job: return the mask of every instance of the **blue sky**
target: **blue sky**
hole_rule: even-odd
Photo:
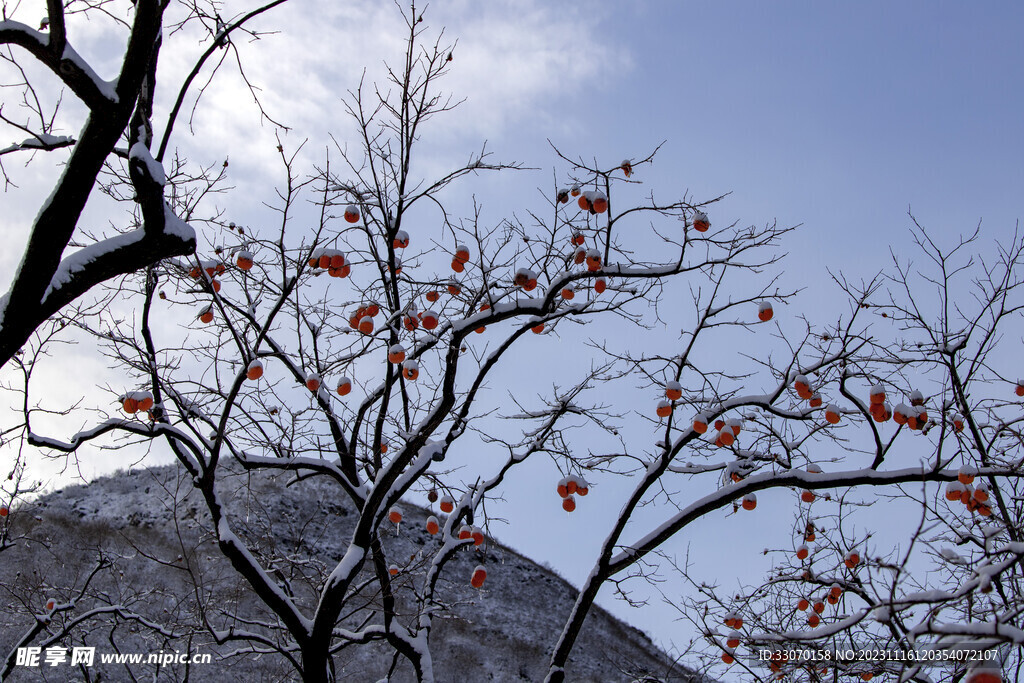
[[[1008,237],[1024,212],[1024,126],[1020,126],[1024,71],[1024,9],[1018,3],[880,2],[592,2],[565,8],[538,1],[484,3],[454,0],[432,5],[426,19],[458,41],[453,73],[444,86],[468,102],[425,134],[426,171],[462,160],[486,138],[499,159],[516,159],[540,171],[473,179],[451,199],[466,208],[471,192],[488,199],[487,211],[496,225],[503,213],[537,202],[536,187],[547,190],[556,161],[547,139],[571,156],[596,157],[604,167],[644,154],[666,140],[655,165],[642,170],[643,190],[671,200],[686,192],[698,200],[731,192],[710,214],[715,223],[804,225],[786,245],[788,284],[808,287],[799,312],[832,318],[826,268],[869,277],[890,262],[889,247],[908,254],[908,206],[933,236],[945,241],[982,223],[986,238]],[[310,139],[308,150],[322,150],[328,129],[344,137],[337,94],[354,86],[365,63],[372,77],[400,45],[396,12],[386,3],[360,2],[325,8],[333,38],[312,43],[304,38],[326,19],[294,4],[277,14],[272,25],[283,32],[251,48],[254,78],[276,84],[266,92],[275,115],[295,126],[286,143]],[[268,183],[274,153],[272,128],[259,125],[237,80],[225,73],[214,96],[199,106],[194,141],[181,130],[177,142],[199,162],[230,156],[237,185]],[[577,582],[588,572],[587,552],[597,541],[585,516],[562,522],[546,540],[533,533],[548,511],[523,517],[498,537]],[[646,611],[613,608],[665,645],[681,632],[672,612],[655,601]],[[686,540],[723,551],[718,559],[732,566],[745,561],[738,544],[721,545],[721,523],[711,520],[670,549],[683,554]],[[25,182],[24,194],[8,194],[9,215],[0,222],[5,235],[19,235],[16,217],[31,217],[39,206],[30,199],[43,185]],[[754,537],[764,534],[773,510],[788,516],[789,505],[764,500],[745,530]],[[160,94],[166,98],[192,53],[163,55],[167,78]],[[225,203],[248,223],[262,220],[243,191]],[[78,387],[85,394],[103,378],[102,364],[93,359]],[[529,475],[514,485],[528,502],[537,486]],[[584,500],[599,522],[614,509]],[[562,532],[582,538],[580,551],[565,547]],[[96,54],[103,54],[103,33],[89,37]],[[557,506],[553,486],[542,485],[546,503]],[[21,255],[7,252],[2,257],[8,271]],[[29,172],[43,184],[46,176],[39,163]]]

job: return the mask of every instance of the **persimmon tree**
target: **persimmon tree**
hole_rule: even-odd
[[[944,249],[917,223],[913,237],[926,266],[895,259],[891,271],[857,287],[837,275],[836,286],[848,296],[849,312],[834,325],[808,328],[782,364],[758,353],[763,393],[751,393],[751,378],[728,375],[694,361],[695,339],[719,317],[718,304],[709,295],[682,353],[672,359],[624,356],[620,359],[667,388],[678,409],[664,422],[658,451],[644,455],[647,466],[581,592],[553,658],[549,680],[562,680],[565,658],[600,585],[636,571],[671,538],[722,508],[737,515],[757,514],[757,496],[782,487],[793,499],[792,546],[764,549],[778,558],[765,582],[734,593],[695,578],[691,567],[678,568],[693,590],[676,601],[680,614],[706,636],[708,673],[754,679],[827,680],[996,680],[1001,668],[1015,681],[1020,671],[1021,542],[1020,465],[1021,383],[1003,368],[1010,358],[998,343],[1019,328],[1022,308],[1021,271],[1024,242],[1016,235],[987,259],[976,252],[978,233]],[[628,519],[639,504],[660,497],[671,502],[664,525],[626,533]],[[911,522],[895,540],[890,529],[906,514]],[[676,490],[692,492],[692,481],[705,482],[689,500]]]
[[[821,681],[877,673],[925,681],[924,667],[912,662],[886,662],[869,670],[860,662],[761,661],[751,652],[868,644],[903,650],[952,637],[982,649],[1020,642],[1019,407],[998,353],[999,331],[1019,322],[1021,239],[1003,246],[995,263],[964,261],[977,240],[966,240],[949,254],[919,230],[919,247],[939,275],[922,275],[905,264],[859,287],[835,277],[850,309],[829,326],[780,317],[799,294],[780,285],[782,241],[791,228],[712,224],[714,202],[642,196],[640,180],[654,169],[655,153],[608,164],[554,151],[560,169],[553,185],[521,214],[492,223],[481,207],[458,219],[449,199],[468,175],[520,168],[493,160],[485,148],[436,178],[423,175],[416,151],[431,119],[455,106],[436,86],[452,66],[450,45],[426,38],[422,15],[406,11],[407,51],[384,85],[358,88],[345,99],[359,142],[330,149],[312,171],[302,171],[306,149],[279,147],[283,179],[262,228],[244,228],[224,218],[210,223],[209,247],[191,260],[167,258],[119,281],[119,292],[138,313],[129,319],[106,311],[78,322],[124,370],[127,386],[113,394],[119,411],[68,437],[27,431],[30,445],[70,454],[90,443],[166,443],[202,498],[218,548],[263,604],[263,614],[240,621],[229,610],[205,612],[203,625],[219,642],[243,642],[242,652],[276,652],[309,682],[334,680],[337,652],[366,643],[386,643],[424,681],[435,677],[429,635],[446,598],[441,581],[457,554],[487,541],[487,502],[502,494],[510,470],[549,458],[563,477],[541,485],[569,513],[602,481],[630,484],[552,652],[547,680],[565,681],[570,654],[602,587],[646,579],[669,541],[683,538],[693,523],[727,513],[757,515],[757,494],[793,497],[796,538],[765,583],[729,596],[680,567],[692,590],[673,601],[706,637],[707,672],[761,681],[780,674]],[[223,478],[236,470],[292,473],[291,486],[326,479],[360,514],[342,557],[278,552],[239,532],[221,497]],[[540,403],[504,406],[516,432],[497,429],[484,389],[508,368],[524,367],[520,348],[561,338],[590,339],[591,367],[559,383]],[[401,499],[425,494],[433,509],[427,532],[437,539],[408,566],[389,556],[381,538],[402,522]],[[888,497],[914,509],[921,520],[897,551],[878,547],[869,513]],[[479,433],[491,457],[455,471],[445,463],[456,445]],[[667,326],[683,328],[680,337],[663,348],[643,348],[634,337]],[[615,426],[629,420],[657,433],[655,447]],[[927,668],[929,680],[962,680],[965,667]],[[965,503],[947,503],[946,484],[971,475],[974,488],[951,488]],[[754,340],[746,354],[722,355],[731,338]],[[610,446],[583,451],[571,444],[582,433]],[[458,579],[486,591],[486,566]],[[631,343],[619,344],[607,330],[614,324],[630,329]],[[646,528],[638,512],[654,508],[663,522]],[[976,291],[961,303],[957,278],[971,281]],[[639,411],[628,396],[638,388],[651,398]]]

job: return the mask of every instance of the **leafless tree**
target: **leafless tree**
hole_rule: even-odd
[[[758,649],[869,647],[896,651],[957,639],[982,651],[1021,641],[1019,402],[1006,399],[1016,382],[1000,371],[1000,331],[1020,320],[1020,237],[1001,247],[993,263],[964,256],[978,245],[975,235],[948,252],[917,230],[919,246],[935,275],[895,260],[894,271],[858,286],[835,276],[850,309],[829,326],[802,321],[796,338],[774,313],[799,295],[779,285],[781,246],[791,227],[711,225],[712,200],[638,198],[639,177],[653,170],[656,152],[608,165],[554,151],[564,168],[542,207],[489,226],[480,209],[459,220],[446,207],[444,194],[466,175],[520,168],[492,160],[485,148],[438,178],[422,177],[414,151],[430,120],[455,106],[435,86],[451,67],[452,46],[428,37],[416,7],[403,13],[408,39],[402,62],[381,86],[360,85],[346,101],[360,136],[354,152],[339,143],[308,176],[298,170],[304,149],[279,147],[283,177],[274,203],[275,229],[252,230],[218,219],[214,252],[192,260],[154,259],[143,273],[125,279],[119,295],[137,303],[138,319],[124,320],[105,310],[77,322],[135,382],[117,401],[129,415],[108,415],[67,439],[32,431],[30,403],[25,408],[28,444],[69,454],[90,442],[166,442],[202,499],[217,546],[266,609],[241,621],[209,612],[204,625],[219,642],[242,642],[242,652],[276,652],[310,682],[335,679],[334,657],[347,647],[384,642],[424,681],[434,680],[429,634],[446,599],[439,581],[457,554],[486,537],[486,501],[500,495],[508,472],[530,459],[552,458],[565,477],[549,486],[569,512],[590,489],[588,479],[627,478],[633,486],[603,542],[551,655],[547,681],[560,681],[600,589],[613,584],[628,599],[628,581],[649,578],[666,542],[721,511],[755,515],[758,492],[795,491],[798,554],[780,551],[777,572],[742,595],[728,595],[679,568],[693,590],[673,602],[707,636],[708,673],[730,664],[754,681],[782,674],[816,680],[880,672],[924,682],[919,663],[886,661],[869,670],[863,662],[760,661]],[[341,559],[284,553],[241,528],[226,508],[221,485],[233,469],[290,474],[293,487],[328,480],[360,515]],[[517,436],[488,428],[494,419],[481,391],[503,367],[528,367],[514,352],[536,336],[590,337],[591,367],[547,394],[543,406],[511,405],[504,411]],[[404,496],[424,492],[440,507],[435,542],[400,571],[382,542]],[[891,496],[915,502],[921,524],[897,552],[880,549],[852,519]],[[658,434],[655,448],[623,438],[616,425],[632,413],[614,389],[639,385],[656,397],[641,414]],[[444,469],[450,447],[473,431],[501,458],[480,462],[470,478]],[[606,331],[613,322],[638,335],[673,324],[683,329],[668,349],[620,348]],[[584,454],[570,445],[577,432],[597,433],[617,447]],[[757,351],[724,360],[722,338],[756,339]],[[665,512],[662,524],[638,530],[637,510],[654,506]],[[962,667],[929,668],[929,679],[962,680]],[[835,607],[800,610],[798,600],[830,596]],[[892,464],[894,451],[921,451],[919,464]],[[973,477],[972,489],[941,486]]]

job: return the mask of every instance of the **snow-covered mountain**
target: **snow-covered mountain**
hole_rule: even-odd
[[[174,466],[128,472],[49,494],[10,517],[15,545],[0,553],[0,570],[7,579],[0,597],[0,643],[4,657],[33,625],[50,597],[58,604],[49,631],[98,609],[109,610],[76,629],[77,636],[49,641],[43,633],[31,644],[55,647],[94,646],[97,658],[91,668],[70,665],[15,667],[10,680],[220,680],[286,681],[297,677],[279,654],[239,653],[248,646],[238,641],[217,645],[205,630],[195,628],[204,619],[215,628],[259,630],[253,623],[273,621],[228,565],[209,537],[205,510],[186,480]],[[440,594],[445,597],[445,608],[436,614],[430,641],[438,681],[541,681],[549,655],[576,591],[555,573],[489,539],[482,547],[462,550],[446,568]],[[221,481],[220,490],[237,532],[255,544],[257,555],[290,558],[273,567],[282,587],[304,605],[320,579],[342,555],[356,517],[329,483],[278,476],[235,473]],[[595,607],[567,669],[569,681],[701,681],[674,662],[640,632]],[[384,548],[399,572],[396,578],[399,620],[420,580],[424,558],[438,542],[424,530],[429,511],[407,504],[399,527],[385,522]],[[344,649],[336,656],[339,680],[362,682],[387,678],[393,659],[384,647],[361,645]],[[161,652],[212,653],[211,664],[136,665],[100,664],[100,653]],[[378,596],[366,594],[365,607],[349,618],[354,628],[377,607]],[[479,563],[489,572],[483,589],[469,586],[470,574]],[[412,681],[411,667],[401,659],[389,681]],[[142,625],[142,620],[165,629],[166,636]]]

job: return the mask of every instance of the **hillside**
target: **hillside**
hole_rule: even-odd
[[[0,597],[0,645],[5,655],[34,622],[27,608],[39,613],[50,596],[63,606],[82,592],[73,609],[59,609],[51,628],[95,610],[121,606],[117,616],[108,613],[89,620],[73,639],[48,643],[61,646],[92,645],[97,653],[190,651],[213,654],[212,665],[130,666],[132,676],[154,680],[294,680],[294,673],[281,656],[244,652],[243,642],[216,644],[200,624],[203,617],[217,629],[248,628],[272,620],[244,588],[210,540],[204,509],[174,466],[123,473],[49,494],[11,517],[12,531],[23,538],[0,555],[0,566],[9,578]],[[435,618],[431,644],[437,681],[541,681],[551,647],[576,593],[560,576],[490,539],[482,548],[462,550],[446,569],[442,593],[448,601]],[[257,543],[257,553],[290,557],[276,572],[282,586],[301,604],[312,598],[317,581],[342,555],[355,518],[328,483],[306,480],[298,484],[285,476],[232,474],[219,485],[239,535]],[[571,681],[696,681],[638,631],[595,608],[567,670]],[[381,539],[390,560],[400,567],[396,591],[399,619],[420,580],[424,554],[438,542],[423,529],[427,511],[404,504],[405,520]],[[339,681],[374,681],[387,676],[392,657],[375,645],[360,645],[338,653]],[[12,680],[130,680],[123,665],[97,663],[87,671],[65,664],[34,669],[16,668]],[[483,590],[470,588],[468,578],[477,563],[487,566],[488,577]],[[377,606],[378,596],[366,595],[366,607],[345,622],[355,628]],[[412,681],[412,670],[403,660],[392,674],[390,681]],[[162,625],[164,637],[138,624],[143,619]],[[31,644],[47,646],[44,634]],[[86,583],[91,571],[103,567]]]

